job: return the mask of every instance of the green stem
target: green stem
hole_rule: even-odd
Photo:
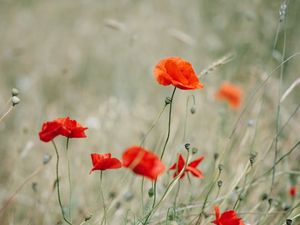
[[[69,142],[70,138],[68,136],[66,143],[66,150],[67,158],[68,174],[69,190],[69,216],[71,223],[72,221],[71,211],[72,205],[71,207],[72,203],[72,190],[71,173],[70,164],[69,153],[68,148],[69,150]]]
[[[105,203],[103,191],[102,186],[102,180],[103,172],[101,169],[99,182],[100,190],[100,194],[103,206],[104,214],[104,216],[101,222],[101,225],[104,223],[106,224],[107,222],[107,213]]]
[[[208,199],[209,196],[212,191],[215,184],[219,179],[221,174],[221,169],[220,171],[219,169],[218,174],[215,180],[213,180],[206,195],[205,199],[202,206],[200,214],[198,215],[197,222],[195,224],[197,225],[201,223],[202,216],[204,212],[204,210],[206,206]]]
[[[147,215],[143,223],[141,224],[145,225],[149,223],[148,222],[151,217],[156,211],[157,209],[160,205],[165,199],[167,196],[172,190],[176,184],[179,180],[182,175],[185,171],[187,166],[190,159],[190,153],[188,150],[187,159],[184,166],[180,172],[169,184],[166,189],[164,193],[158,202],[150,211]]]
[[[55,143],[53,139],[52,142],[52,143],[54,147],[56,154],[57,158],[56,165],[56,180],[57,188],[58,200],[60,207],[61,211],[64,221],[70,225],[72,225],[72,224],[65,216],[65,215],[61,199],[60,189],[59,174],[59,155],[56,144]]]
[[[164,144],[162,152],[160,158],[162,161],[165,151],[166,147],[170,137],[171,127],[171,120],[172,110],[173,100],[176,89],[176,87],[175,87],[172,93],[171,98],[169,112],[168,128],[168,130],[167,137]]]
[[[171,129],[171,121],[172,109],[173,99],[175,94],[176,88],[177,87],[174,87],[171,97],[170,102],[169,115],[168,126],[168,130],[167,135],[163,148],[160,158],[161,161],[164,155],[167,144],[169,140]],[[156,201],[156,188],[157,180],[155,180],[153,186],[154,195],[153,198],[153,202],[151,211],[152,211],[155,205]]]

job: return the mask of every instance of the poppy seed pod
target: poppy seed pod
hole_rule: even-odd
[[[18,89],[14,88],[12,88],[11,92],[12,96],[17,96],[19,93]]]
[[[154,193],[154,189],[151,187],[148,191],[148,195],[150,198],[153,197]]]
[[[193,106],[193,108],[192,106],[190,110],[191,114],[195,114],[196,110],[197,109]]]
[[[172,100],[170,97],[166,97],[165,102],[166,105],[171,104]]]
[[[185,148],[188,152],[190,148],[190,143],[187,143],[185,144]]]
[[[20,100],[17,96],[13,96],[11,99],[12,105],[14,106],[18,104],[19,104]]]
[[[292,225],[292,221],[293,223],[292,219],[287,219],[286,221],[286,225]]]

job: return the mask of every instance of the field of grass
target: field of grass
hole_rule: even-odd
[[[126,0],[47,0],[0,0],[0,117],[10,110],[0,121],[0,225],[44,225],[67,224],[63,219],[57,198],[56,157],[52,143],[41,142],[38,135],[43,123],[57,118],[69,116],[88,128],[86,138],[70,139],[67,153],[65,137],[56,137],[55,142],[60,154],[59,177],[62,203],[67,218],[74,224],[143,224],[153,205],[154,196],[149,195],[153,188],[154,183],[135,174],[129,169],[109,170],[103,172],[102,185],[104,202],[99,189],[99,171],[89,174],[92,167],[90,153],[110,153],[120,159],[124,150],[133,145],[139,145],[151,127],[143,146],[160,155],[167,137],[170,104],[164,108],[166,97],[171,97],[173,87],[159,85],[153,74],[154,67],[163,57],[178,56],[190,62],[204,85],[204,89],[188,90],[176,90],[172,103],[170,134],[163,161],[167,169],[157,180],[155,195],[157,207],[149,219],[148,224],[167,224],[171,225],[210,224],[215,218],[214,207],[219,206],[222,212],[234,209],[246,225],[296,225],[300,223],[300,163],[300,86],[300,0],[245,0],[241,1],[231,0],[152,0],[148,1]],[[173,171],[168,170],[177,159],[179,153],[186,157],[186,143],[190,144],[191,161],[200,156],[206,157],[198,167],[204,175],[203,179],[187,176],[173,183]],[[215,94],[224,80],[240,87],[242,91],[241,107],[233,109],[226,102],[216,99]],[[19,89],[20,104],[11,107],[11,88]],[[291,187],[296,187],[296,195],[290,195]],[[68,160],[70,169],[70,183],[68,172]],[[169,189],[165,199],[159,201]],[[192,148],[199,150],[192,155]]]

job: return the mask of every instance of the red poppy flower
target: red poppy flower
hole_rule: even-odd
[[[185,173],[189,172],[194,176],[201,179],[201,178],[205,178],[204,177],[202,173],[199,169],[196,168],[201,162],[204,158],[204,156],[201,156],[196,159],[188,164],[186,168],[184,173],[181,175],[180,179],[182,179],[185,175]],[[185,160],[181,154],[179,154],[178,161],[178,162],[173,164],[170,168],[170,170],[176,170],[176,171],[173,176],[174,177],[175,177],[181,172],[184,167],[185,163]]]
[[[59,135],[59,131],[61,128],[61,124],[60,124],[56,121],[49,121],[51,122],[46,122],[42,125],[42,129],[39,133],[40,140],[46,142],[48,142],[55,138],[55,137]]]
[[[96,170],[117,169],[122,167],[121,161],[116,158],[112,158],[111,156],[111,153],[102,154],[92,153],[91,156],[93,167],[90,172],[91,173]]]
[[[241,102],[242,92],[240,88],[239,87],[227,82],[224,82],[220,87],[218,91],[217,91],[215,95],[217,99],[219,99],[227,101],[232,108],[237,108],[240,106]]]
[[[168,58],[163,59],[155,66],[154,73],[155,77],[159,84],[166,86],[171,84],[181,89],[186,90],[191,90],[205,87],[200,82],[191,64],[183,59],[178,57],[170,57]]]
[[[134,173],[144,176],[151,179],[152,180],[156,180],[158,176],[162,174],[164,172],[165,168],[164,164],[161,161],[157,155],[150,151],[138,146],[132,146],[124,151],[122,158],[123,158],[123,166],[124,166],[131,169]]]
[[[289,194],[291,197],[295,197],[297,193],[297,190],[295,186],[291,186],[289,189]]]
[[[72,120],[68,117],[64,118],[59,118],[55,120],[62,125],[62,127],[59,134],[69,138],[84,138],[86,137],[85,130],[89,129],[88,128],[83,126],[75,120]]]
[[[237,215],[235,211],[234,210],[230,210],[225,212],[220,215],[220,211],[218,207],[215,207],[215,213],[216,219],[213,221],[211,222],[217,225],[245,225],[242,220],[241,218],[237,217]]]
[[[72,120],[68,117],[64,118],[59,118],[52,121],[46,122],[42,125],[42,128],[40,132],[39,131],[39,136],[41,141],[48,142],[54,139],[56,136],[61,135],[70,138],[82,138],[86,137],[85,133],[84,131],[89,128],[84,127],[75,120]]]

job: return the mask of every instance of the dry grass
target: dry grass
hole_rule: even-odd
[[[232,208],[239,194],[237,187],[244,189],[238,211],[248,224],[271,225],[284,224],[285,219],[294,217],[300,210],[282,210],[287,206],[297,206],[299,198],[292,200],[288,193],[289,186],[296,182],[299,174],[299,147],[277,165],[273,189],[270,194],[272,173],[256,181],[250,181],[259,177],[273,166],[276,138],[279,158],[290,150],[299,140],[300,131],[298,106],[300,97],[299,86],[295,87],[281,103],[279,117],[277,117],[278,103],[284,93],[299,77],[300,57],[296,55],[276,70],[281,61],[300,51],[300,1],[288,1],[286,21],[279,22],[280,1],[236,1],[232,0],[210,1],[171,1],[163,0],[145,1],[123,0],[119,1],[97,0],[74,1],[60,0],[44,1],[30,0],[24,1],[0,0],[0,110],[4,110],[13,86],[20,90],[21,103],[0,124],[0,209],[16,190],[16,195],[0,215],[0,224],[53,225],[62,221],[54,188],[55,174],[55,159],[43,166],[42,161],[45,153],[55,156],[51,145],[40,142],[37,136],[43,121],[69,115],[89,127],[87,139],[71,140],[70,149],[73,189],[72,211],[74,224],[80,224],[88,216],[93,215],[85,224],[99,224],[103,215],[98,189],[98,178],[96,174],[88,175],[91,165],[89,154],[93,152],[111,152],[118,157],[126,147],[139,143],[163,106],[165,97],[171,94],[172,88],[158,85],[152,75],[153,66],[163,57],[177,55],[189,60],[199,74],[228,53],[234,53],[234,59],[200,78],[206,87],[198,91],[177,91],[175,96],[171,135],[164,162],[168,166],[175,162],[177,152],[184,152],[184,145],[187,141],[200,150],[197,154],[204,155],[205,159],[200,167],[206,176],[204,180],[186,179],[182,182],[178,202],[178,212],[176,217],[166,222],[168,208],[172,207],[175,191],[171,193],[151,220],[153,224],[192,224],[192,220],[200,211],[209,186],[217,171],[218,163],[225,164],[220,179],[224,182],[219,193],[216,187],[209,197],[206,213],[213,214],[213,205],[219,204],[223,210]],[[136,177],[126,170],[104,172],[104,188],[107,202],[112,203],[108,218],[109,224],[132,224],[142,217],[141,202],[141,177]],[[235,111],[215,100],[214,93],[223,80],[230,80],[244,89],[243,107]],[[159,153],[166,134],[168,116],[166,111],[144,145]],[[187,96],[194,95],[196,99],[196,113],[187,117],[187,139],[183,140]],[[68,198],[67,167],[66,163],[61,166],[63,201],[67,204]],[[158,197],[172,177],[169,173],[165,173],[158,183]],[[152,183],[145,180],[144,197],[145,205],[149,207],[152,200],[146,194]],[[57,142],[60,151],[64,153],[65,139],[58,137]],[[253,167],[249,167],[249,158],[253,152],[257,153]],[[276,123],[285,128],[276,136]],[[204,219],[201,224],[209,224],[213,217]],[[244,186],[245,173],[250,184]],[[220,154],[218,161],[213,160],[216,153]],[[261,200],[264,193],[268,194],[267,200]],[[66,162],[66,156],[62,153],[62,162]],[[281,68],[284,79],[280,80]],[[30,177],[36,170],[40,172]],[[282,56],[284,45],[286,50]],[[299,219],[292,224],[299,223]]]

